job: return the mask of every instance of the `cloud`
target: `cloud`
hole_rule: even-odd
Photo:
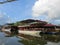
[[[4,14],[0,12],[0,18],[2,18]]]
[[[48,17],[45,19],[50,20],[59,20],[60,18],[60,0],[37,0],[32,8],[32,14],[33,18],[38,18],[38,17],[43,15],[44,14]],[[48,15],[45,14],[46,12],[47,14]]]
[[[0,12],[0,24],[2,25],[6,23],[9,23],[9,19],[10,19],[8,15],[6,13]]]

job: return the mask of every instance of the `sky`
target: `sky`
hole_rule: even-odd
[[[28,19],[37,19],[47,21],[51,23],[58,24],[60,24],[59,21],[60,23],[60,0],[16,0],[18,1],[9,2],[4,4],[0,4],[0,24],[11,23],[23,20]],[[0,2],[6,1],[4,0],[0,0]]]
[[[33,17],[40,19],[43,18],[43,20],[45,20],[51,23],[56,24],[60,24],[60,0],[37,0],[34,4],[32,8],[33,14],[32,13]],[[40,18],[38,18],[39,16]],[[41,17],[41,16],[42,16],[43,17]]]
[[[32,18],[32,10],[31,10],[33,5],[36,0],[18,0],[13,2],[9,2],[10,3],[0,4],[0,17],[1,17],[0,20],[4,20],[0,22],[0,25],[1,23],[5,23],[7,21],[9,22],[10,19],[10,22],[16,22],[16,21],[24,20],[24,19],[29,19]],[[4,1],[4,0],[0,0],[0,1]],[[3,14],[3,17],[2,17]],[[5,17],[7,17],[5,18]],[[8,17],[9,17],[9,18]],[[4,18],[4,19],[3,19]]]

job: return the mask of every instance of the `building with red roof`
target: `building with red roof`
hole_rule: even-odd
[[[19,27],[20,31],[21,29],[26,30],[38,30],[51,32],[52,30],[53,32],[57,30],[58,31],[59,30],[60,32],[60,26],[57,26],[53,24],[48,24],[47,22],[39,20],[34,20],[34,22],[29,23],[27,27],[27,25],[25,26],[23,26]],[[32,21],[30,20],[32,19],[28,20],[28,21]]]

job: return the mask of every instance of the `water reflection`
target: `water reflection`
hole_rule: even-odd
[[[19,42],[20,42],[24,44],[25,45],[42,45],[47,44],[47,41],[46,40],[42,40],[42,38],[40,37],[36,37],[27,35],[23,35],[23,33],[21,36],[21,33],[18,37],[21,39],[23,39],[18,41]]]
[[[50,41],[51,42],[55,42],[56,43],[60,42],[60,35],[50,35],[46,34],[48,35],[42,35],[41,37],[45,39],[45,41],[46,39],[48,43]]]
[[[60,43],[60,35],[41,35],[41,37],[36,37],[27,35],[21,34],[18,36],[20,39],[23,39],[18,41],[18,42],[23,43],[24,45],[56,45],[54,44],[59,45]],[[49,44],[49,43],[50,43],[51,44]]]
[[[23,44],[18,42],[19,38],[16,37],[16,34],[13,34],[9,32],[0,32],[0,37],[1,35],[0,40],[0,45],[21,45]]]
[[[5,45],[12,45],[13,42],[14,44],[15,45],[60,45],[60,35],[50,35],[46,34],[40,35],[42,37],[38,37],[29,35],[19,34],[8,32],[4,32],[5,34],[4,35],[5,37],[3,38],[7,37],[6,41],[7,39],[8,41],[9,42]],[[6,43],[6,42],[5,41],[5,43]]]
[[[13,33],[5,31],[4,34],[5,32],[5,37],[13,37],[18,35],[15,33]]]

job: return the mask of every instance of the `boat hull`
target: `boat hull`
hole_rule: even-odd
[[[40,36],[40,32],[42,31],[24,31],[18,30],[19,33],[28,35],[35,36]]]

